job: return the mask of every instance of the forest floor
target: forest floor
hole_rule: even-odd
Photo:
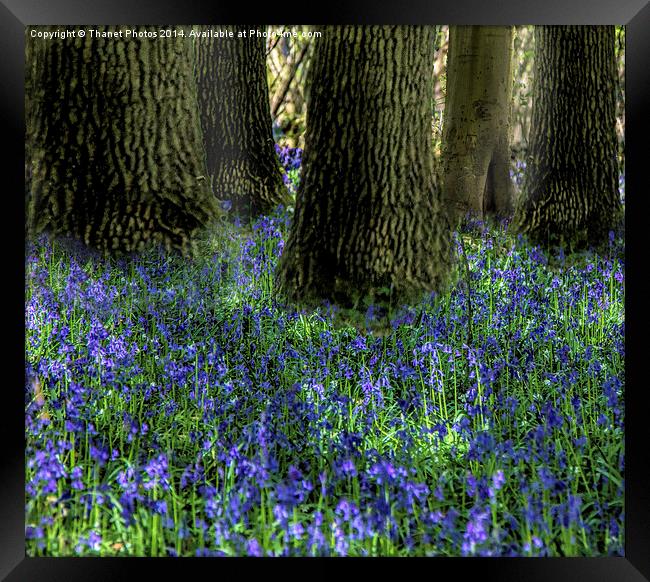
[[[508,234],[507,229],[468,222],[461,230],[471,275],[447,293],[400,312],[392,322],[392,331],[379,338],[333,324],[326,311],[302,313],[281,306],[274,297],[273,273],[287,230],[288,214],[278,214],[258,220],[250,230],[231,227],[204,244],[204,257],[190,261],[153,250],[130,260],[103,259],[73,245],[41,240],[30,247],[26,265],[26,547],[29,556],[110,555],[169,556],[220,555],[415,555],[578,556],[622,555],[624,544],[624,272],[622,236],[612,236],[607,252],[576,257],[549,256]]]

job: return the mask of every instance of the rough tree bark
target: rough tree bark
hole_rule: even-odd
[[[617,187],[618,180],[615,93],[617,79],[614,46],[615,26],[540,26],[535,28],[536,55],[534,68],[533,101],[529,153],[521,196],[517,203],[515,226],[534,242],[545,245],[570,243],[576,248],[599,243],[607,239],[607,231],[615,227],[621,207]]]
[[[502,217],[510,215],[513,209],[513,189],[510,177],[510,116],[512,89],[512,55],[513,29],[508,26],[450,26],[447,62],[447,87],[443,134],[443,199],[451,215],[456,220],[470,212],[483,218],[487,215]]]
[[[245,216],[254,216],[271,212],[278,204],[288,204],[290,200],[282,179],[279,162],[274,148],[266,69],[265,38],[237,37],[239,31],[247,31],[256,27],[245,25],[225,27],[235,35],[231,38],[209,37],[208,27],[194,27],[197,34],[195,41],[197,62],[196,69],[202,125],[206,151],[208,172],[212,179],[213,192],[219,199],[232,201],[233,211]]]
[[[31,26],[27,31],[27,178],[27,216],[33,233],[47,231],[52,234],[72,236],[104,251],[131,251],[142,248],[149,240],[185,250],[191,247],[193,233],[219,215],[218,204],[209,190],[201,135],[194,77],[192,48],[188,38],[100,38],[88,32],[84,38],[53,39],[31,38]],[[126,31],[126,27],[94,26],[93,30],[103,33]],[[155,31],[157,27],[128,27],[140,33]],[[35,27],[41,31],[55,31],[61,27]]]
[[[316,304],[324,299],[345,307],[354,307],[364,297],[377,304],[397,304],[419,298],[423,292],[441,289],[448,279],[453,260],[450,227],[439,200],[440,194],[434,176],[431,125],[433,90],[433,66],[436,26],[344,26],[327,28],[316,45],[308,75],[310,86],[302,178],[297,195],[294,219],[278,269],[277,282],[281,293],[296,303]]]

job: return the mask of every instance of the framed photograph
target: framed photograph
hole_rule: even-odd
[[[304,9],[269,5],[262,10],[223,4],[48,3],[3,1],[0,11],[1,109],[8,147],[4,189],[12,202],[7,244],[14,295],[6,315],[19,339],[6,342],[7,365],[19,377],[10,384],[2,478],[0,578],[11,581],[112,579],[211,567],[218,573],[255,569],[359,568],[414,565],[501,580],[650,580],[647,422],[640,376],[643,250],[639,191],[644,193],[642,108],[647,104],[650,8],[641,0],[615,4],[578,0],[540,5],[464,0],[444,5],[358,2]],[[24,385],[20,413],[15,385]]]

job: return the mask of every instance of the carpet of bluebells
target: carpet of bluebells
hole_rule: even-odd
[[[26,547],[29,556],[122,555],[153,556],[577,556],[622,555],[624,544],[624,273],[622,236],[612,233],[607,252],[571,257],[548,255],[509,235],[506,228],[467,221],[456,236],[467,257],[470,273],[447,294],[401,310],[392,320],[392,332],[379,338],[332,323],[331,311],[301,312],[282,305],[274,295],[273,274],[292,215],[280,211],[247,227],[227,226],[204,241],[202,256],[188,261],[154,249],[130,259],[103,259],[72,243],[40,239],[29,247],[26,261]]]

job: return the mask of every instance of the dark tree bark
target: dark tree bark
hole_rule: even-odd
[[[443,137],[443,197],[447,208],[455,220],[470,212],[483,218],[489,215],[500,217],[511,215],[513,208],[513,189],[510,177],[510,116],[512,89],[512,27],[492,26],[450,26],[447,62],[447,85]]]
[[[192,47],[188,36],[173,38],[100,38],[89,32],[84,38],[48,39],[32,38],[28,28],[28,83],[27,108],[28,216],[33,232],[47,231],[55,235],[70,235],[104,251],[131,251],[142,248],[149,240],[185,250],[191,247],[193,234],[219,214],[218,205],[208,187],[193,72]],[[126,27],[98,26],[92,28],[103,33],[126,31]],[[158,27],[128,27],[142,33],[153,31]],[[38,27],[39,30],[56,30],[60,27]]]
[[[212,179],[213,192],[219,199],[231,201],[235,212],[245,216],[254,216],[271,212],[278,204],[288,204],[290,200],[282,179],[279,162],[274,148],[266,69],[264,38],[237,37],[238,32],[256,28],[252,26],[227,26],[227,30],[234,32],[232,39],[209,36],[208,32],[211,27],[195,27],[195,44],[197,59],[196,69],[203,131],[207,160],[208,172]]]
[[[521,197],[518,201],[515,222],[517,228],[535,242],[544,245],[571,243],[576,248],[589,244],[596,245],[607,239],[607,231],[615,227],[621,207],[617,187],[618,183],[615,90],[617,80],[614,47],[615,31],[613,26],[540,26],[535,28],[536,55],[534,68],[533,101],[529,154]]]
[[[431,123],[433,92],[433,64],[436,30],[434,26],[345,26],[327,28],[315,47],[308,78],[310,85],[302,179],[297,194],[294,219],[277,274],[278,289],[289,299],[302,304],[316,304],[324,299],[349,308],[365,297],[376,303],[394,304],[419,299],[424,291],[441,290],[448,278],[453,260],[450,227],[439,200],[440,194],[434,177]]]

